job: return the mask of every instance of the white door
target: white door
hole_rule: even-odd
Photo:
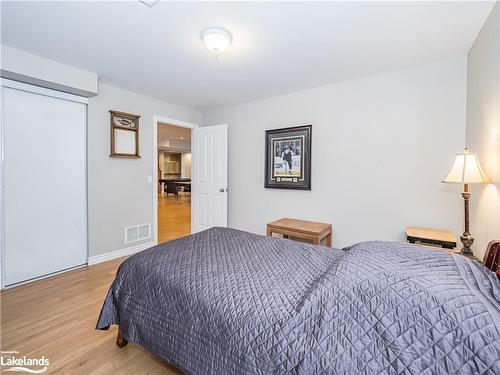
[[[17,83],[2,86],[4,171],[3,211],[4,215],[3,229],[4,285],[10,285],[85,264],[87,260],[86,168],[86,104],[68,100],[69,95],[60,93],[65,99],[58,98],[56,92]]]
[[[192,171],[193,175],[192,184],[192,229],[193,233],[201,231],[216,226],[227,227],[227,189],[228,167],[228,132],[227,125],[217,125],[197,128],[193,129],[192,156]]]

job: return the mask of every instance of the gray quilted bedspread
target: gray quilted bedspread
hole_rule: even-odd
[[[119,324],[126,339],[138,344],[189,374],[500,374],[500,284],[495,275],[477,263],[461,256],[401,243],[383,242],[365,242],[340,250],[262,236],[227,228],[215,228],[149,249],[128,258],[121,266],[107,296],[97,324],[97,329],[106,329],[113,324]]]

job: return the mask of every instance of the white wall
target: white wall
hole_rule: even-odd
[[[496,3],[489,17],[468,54],[467,105],[467,117],[466,140],[467,146],[477,153],[483,169],[493,183],[483,186],[472,186],[471,215],[471,233],[475,238],[474,253],[482,258],[488,242],[494,239],[500,239],[500,3]]]
[[[264,234],[266,223],[281,217],[291,217],[332,223],[334,228],[334,246],[341,247],[363,240],[403,240],[406,225],[447,228],[459,235],[462,227],[462,199],[456,186],[441,183],[452,163],[455,153],[463,149],[465,136],[466,56],[458,56],[442,62],[400,70],[221,109],[204,112],[204,125],[229,123],[229,226]],[[299,191],[264,189],[264,153],[265,129],[312,124],[312,191]]]
[[[88,151],[89,237],[90,256],[94,256],[128,247],[124,243],[124,227],[144,223],[151,223],[153,229],[153,185],[147,182],[147,176],[153,176],[153,168],[157,167],[153,160],[153,114],[194,123],[201,123],[201,114],[196,111],[113,87],[105,84],[99,84],[99,96],[89,99],[88,116]],[[109,110],[123,111],[140,115],[140,159],[122,159],[109,157],[110,149]]]
[[[191,178],[191,154],[189,153],[182,153],[181,158],[181,177],[184,178]]]
[[[1,73],[2,77],[61,91],[87,97],[95,96],[97,93],[97,83],[98,79],[97,74],[53,61],[6,45],[1,45],[0,49],[1,53]]]

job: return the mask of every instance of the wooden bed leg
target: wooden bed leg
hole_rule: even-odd
[[[118,328],[118,332],[117,336],[116,345],[120,348],[121,348],[125,347],[128,343],[126,339],[124,338],[120,329],[121,328]]]

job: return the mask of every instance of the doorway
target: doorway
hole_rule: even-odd
[[[153,135],[153,214],[154,236],[155,243],[161,243],[216,226],[227,227],[227,213],[228,147],[228,127],[224,124],[199,127],[195,124],[155,115],[153,119],[154,130]],[[159,167],[160,162],[159,155],[160,150],[175,153],[187,153],[186,144],[190,144],[191,162],[191,184],[187,184],[188,181],[178,181],[186,184],[177,183],[179,194],[170,194],[161,183],[160,179],[163,173],[179,174],[172,163],[173,172],[168,170],[168,166],[162,171]],[[181,138],[186,136],[178,134],[178,138],[168,142],[168,148],[165,144],[158,146],[159,129],[164,125],[168,125],[173,132],[177,128],[187,128],[190,141]],[[159,205],[159,198],[163,198],[161,203],[167,203],[166,207],[171,206],[172,212],[168,213],[164,210],[160,212]],[[174,148],[176,141],[186,141],[182,150]],[[184,203],[190,203],[183,206],[186,214],[182,219],[182,210],[176,209]],[[168,155],[167,162],[175,162],[176,158]],[[165,214],[164,219],[160,224],[159,214]],[[182,166],[179,165],[180,173],[182,179]],[[159,234],[160,230],[164,231],[160,238]],[[165,153],[162,161],[165,163]]]
[[[192,154],[191,149],[192,128],[174,125],[170,123],[158,121],[156,129],[157,133],[156,141],[157,203],[157,228],[158,243],[164,243],[191,234],[191,158]]]

